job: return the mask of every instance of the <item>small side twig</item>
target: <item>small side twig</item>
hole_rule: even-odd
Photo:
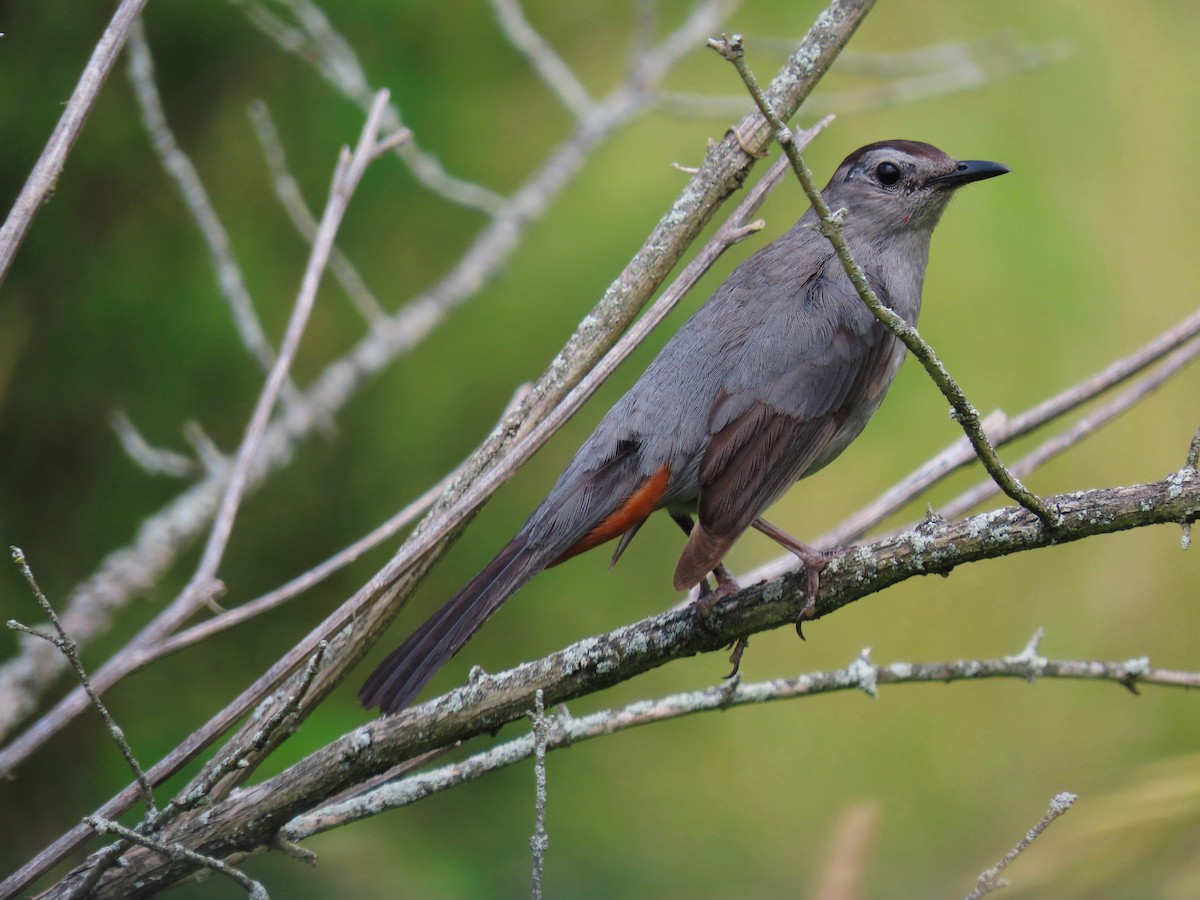
[[[987,894],[1007,885],[1009,883],[1000,877],[1001,872],[1038,838],[1050,823],[1066,812],[1077,801],[1077,795],[1070,792],[1062,792],[1052,798],[1047,812],[1040,822],[1027,832],[1024,838],[994,866],[985,871],[979,876],[975,889],[967,896],[967,900],[978,900]]]
[[[864,303],[881,323],[896,335],[921,362],[953,408],[955,416],[987,471],[1008,496],[1037,516],[1047,528],[1055,528],[1061,520],[1060,514],[1027,488],[1003,465],[981,427],[978,413],[930,346],[915,329],[879,300],[853,256],[842,232],[844,223],[842,211],[836,214],[826,204],[792,138],[791,132],[774,111],[745,60],[742,36],[736,34],[731,37],[708,41],[708,45],[736,68],[763,115],[770,124],[818,217],[821,233],[831,242],[846,272]]]
[[[123,411],[117,410],[110,414],[110,424],[127,456],[146,473],[152,475],[165,475],[176,478],[189,478],[202,473],[202,465],[196,460],[172,451],[152,446]]]
[[[534,742],[535,778],[536,799],[535,804],[535,826],[534,833],[530,839],[533,866],[531,895],[534,900],[541,900],[543,895],[542,888],[545,854],[548,847],[548,837],[545,827],[545,818],[547,797],[546,782],[546,751],[551,721],[545,715],[543,691],[539,689],[535,695],[535,708],[530,715]]]
[[[242,8],[250,22],[281,48],[313,66],[333,88],[366,112],[370,110],[376,91],[369,82],[364,68],[354,49],[344,36],[334,28],[321,8],[311,0],[278,0],[277,5],[290,11],[292,21],[286,21],[257,0],[229,0],[234,5]],[[414,139],[392,148],[414,176],[426,189],[448,201],[493,217],[503,214],[510,200],[481,185],[450,175],[436,157],[421,149]],[[400,109],[393,102],[385,111],[382,123],[383,131],[399,131],[405,128]]]
[[[229,865],[214,857],[201,854],[191,850],[178,843],[167,843],[125,827],[115,822],[96,816],[86,816],[83,821],[101,834],[114,834],[126,841],[138,844],[169,858],[188,860],[231,879],[245,889],[251,900],[268,900],[268,894],[264,886],[236,868]]]
[[[8,621],[8,627],[46,640],[55,645],[69,661],[92,704],[101,717],[110,735],[119,748],[134,776],[141,791],[149,815],[154,815],[157,809],[151,785],[136,758],[120,727],[94,689],[79,657],[75,643],[68,635],[54,609],[37,582],[22,550],[15,546],[11,546],[12,561],[17,565],[42,609],[53,625],[57,636],[44,633],[13,620]]]

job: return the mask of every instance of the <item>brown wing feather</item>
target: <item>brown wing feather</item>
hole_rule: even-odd
[[[774,378],[756,385],[718,393],[710,419],[710,440],[699,467],[698,522],[681,557],[674,577],[677,589],[693,586],[719,564],[734,542],[791,484],[830,460],[825,454],[840,452],[839,433],[881,381],[884,390],[890,380],[884,375],[891,358],[894,339],[880,332],[838,329],[832,342],[838,352],[829,353],[819,373],[815,372],[812,358],[798,358],[793,368],[776,373]]]

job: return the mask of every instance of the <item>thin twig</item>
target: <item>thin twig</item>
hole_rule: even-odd
[[[68,155],[80,133],[106,79],[147,0],[122,0],[96,46],[46,146],[27,179],[0,231],[0,286],[39,208],[53,191]]]
[[[319,6],[309,0],[275,0],[276,4],[290,10],[295,24],[290,24],[277,16],[258,0],[229,0],[232,4],[241,8],[249,20],[282,49],[313,65],[326,81],[340,93],[367,113],[378,90],[369,84],[363,65],[351,45],[331,24]],[[451,176],[434,156],[422,150],[415,139],[395,147],[396,154],[426,189],[450,202],[494,216],[503,212],[510,200],[480,185]],[[394,104],[389,104],[381,124],[384,131],[395,132],[405,128],[400,109]]]
[[[58,637],[37,631],[14,620],[8,620],[8,627],[49,641],[66,657],[77,676],[92,705],[98,712],[108,732],[120,750],[138,785],[149,815],[153,815],[157,809],[152,787],[121,729],[93,687],[77,651],[77,647],[64,628],[52,605],[41,589],[21,549],[14,546],[10,548],[13,561],[22,573],[39,605],[50,620]]]
[[[529,62],[541,79],[578,121],[585,121],[595,102],[570,68],[547,41],[533,27],[526,18],[518,0],[490,0],[494,12],[506,38]]]
[[[194,459],[175,452],[152,446],[123,411],[117,410],[110,414],[110,423],[126,455],[147,474],[156,475],[161,474],[176,478],[192,478],[201,472],[201,464]]]
[[[989,84],[1059,63],[1071,54],[1067,42],[1057,41],[1038,46],[1023,45],[1009,32],[996,37],[975,41],[950,42],[919,49],[908,54],[854,54],[865,74],[878,79],[878,83],[864,88],[827,92],[814,97],[804,108],[812,116],[834,111],[841,117],[859,115],[957,93],[976,90]],[[658,104],[665,114],[691,117],[724,118],[742,113],[745,95],[709,96],[670,91],[658,93]],[[852,60],[844,53],[839,61],[839,71],[845,72]],[[765,38],[756,41],[756,46],[765,46],[773,41]]]
[[[978,413],[928,344],[911,325],[880,301],[853,257],[843,235],[844,211],[834,214],[823,199],[787,128],[771,105],[745,60],[742,37],[736,34],[729,38],[708,41],[708,45],[734,65],[787,155],[818,217],[821,233],[829,239],[861,299],[880,322],[896,335],[920,361],[954,409],[956,419],[966,434],[984,466],[1008,496],[1038,516],[1047,528],[1055,528],[1061,515],[1024,486],[999,460],[980,424]]]
[[[266,720],[249,741],[220,760],[207,772],[202,780],[182,795],[172,799],[160,812],[147,814],[131,833],[137,837],[125,837],[93,857],[86,877],[72,893],[72,897],[86,897],[107,869],[114,865],[131,844],[137,843],[148,846],[143,838],[159,831],[182,813],[195,808],[210,797],[213,788],[223,776],[245,764],[249,755],[261,751],[270,737],[290,715],[296,712],[316,675],[328,646],[327,642],[322,642],[310,660],[296,692],[285,700],[276,713]]]
[[[236,868],[227,864],[216,858],[195,852],[180,844],[163,842],[112,821],[96,816],[86,816],[83,821],[99,834],[114,834],[126,841],[143,846],[169,858],[187,860],[229,878],[241,886],[252,900],[268,900],[268,894],[263,885]]]
[[[1062,792],[1052,798],[1047,813],[1025,836],[1020,842],[993,867],[985,871],[979,876],[975,889],[967,896],[967,900],[977,900],[1009,883],[1000,877],[1001,872],[1038,838],[1045,829],[1056,819],[1072,807],[1078,798],[1076,794],[1069,792]]]
[[[278,199],[299,233],[311,244],[317,233],[317,222],[305,201],[298,183],[288,168],[286,154],[266,102],[256,101],[249,105],[248,114],[272,178],[272,185]],[[365,320],[373,324],[381,320],[385,314],[381,305],[350,260],[338,247],[334,246],[331,250],[328,266],[330,272]]]
[[[258,399],[236,456],[207,541],[195,573],[174,607],[193,608],[206,599],[227,545],[235,519],[249,481],[251,465],[256,455],[314,306],[318,289],[336,232],[348,207],[350,199],[367,167],[385,148],[379,137],[381,119],[388,100],[388,93],[382,90],[377,96],[354,151],[344,148],[333,178],[328,201],[314,240],[312,250],[279,352]],[[383,140],[407,137],[401,132]]]
[[[179,145],[165,115],[156,81],[153,61],[140,19],[130,30],[128,45],[129,55],[127,73],[137,99],[142,124],[164,169],[177,188],[201,234],[221,293],[230,309],[235,326],[242,343],[255,359],[264,372],[270,372],[276,357],[257,314],[239,264],[235,257],[229,236],[214,208],[195,166]],[[282,391],[286,403],[300,403],[298,390],[289,377],[284,383]]]
[[[1047,440],[1012,464],[1011,471],[1024,478],[1054,457],[1091,435],[1140,402],[1200,355],[1200,340],[1171,353],[1159,366],[1136,381],[1128,388],[1075,423],[1070,428]],[[988,480],[977,485],[940,507],[937,513],[949,518],[964,514],[995,494],[998,489],[995,482]]]
[[[532,888],[531,895],[534,900],[541,900],[543,893],[542,886],[545,858],[549,843],[545,825],[545,820],[547,797],[546,774],[546,751],[551,722],[545,714],[543,692],[539,689],[535,695],[535,708],[530,714],[531,726],[534,748],[535,798],[535,824],[534,833],[530,840],[532,852]]]
[[[636,702],[614,710],[602,710],[582,717],[560,716],[553,719],[546,738],[547,751],[569,748],[579,742],[692,715],[769,702],[786,701],[846,691],[861,691],[874,698],[881,685],[943,684],[1009,677],[1033,682],[1044,678],[1110,682],[1127,688],[1131,678],[1137,683],[1169,686],[1200,685],[1200,673],[1150,669],[1145,658],[1109,662],[1042,658],[1027,645],[1018,655],[1000,658],[914,663],[900,661],[885,665],[873,664],[866,650],[843,669],[805,673],[794,678],[742,684],[739,677],[705,689]],[[279,831],[287,840],[298,841],[412,803],[536,756],[538,739],[535,734],[526,734],[450,764],[390,782],[340,802],[331,803],[292,819]]]

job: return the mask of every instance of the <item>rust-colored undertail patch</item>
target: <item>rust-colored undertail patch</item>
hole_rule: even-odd
[[[668,486],[670,471],[670,464],[665,464],[651,476],[605,519],[556,559],[552,565],[556,565],[621,535],[645,521],[657,507]]]

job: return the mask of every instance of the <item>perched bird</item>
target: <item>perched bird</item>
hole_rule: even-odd
[[[687,590],[715,571],[721,590],[702,601],[702,613],[732,585],[721,562],[738,537],[753,524],[796,552],[810,571],[809,612],[826,556],[765,523],[759,516],[797,480],[822,469],[850,444],[878,408],[907,350],[865,307],[810,209],[791,230],[741,264],[669,341],[640,378],[608,412],[513,540],[475,577],[381,663],[358,693],[364,707],[399,712],[507,599],[541,570],[618,537],[614,561],[652,511],[665,508],[689,535],[674,574],[674,588]],[[955,160],[930,144],[893,139],[861,147],[843,161],[822,193],[831,210],[846,209],[843,236],[879,299],[911,324],[917,323],[931,234],[957,187],[1010,171],[996,162]]]

